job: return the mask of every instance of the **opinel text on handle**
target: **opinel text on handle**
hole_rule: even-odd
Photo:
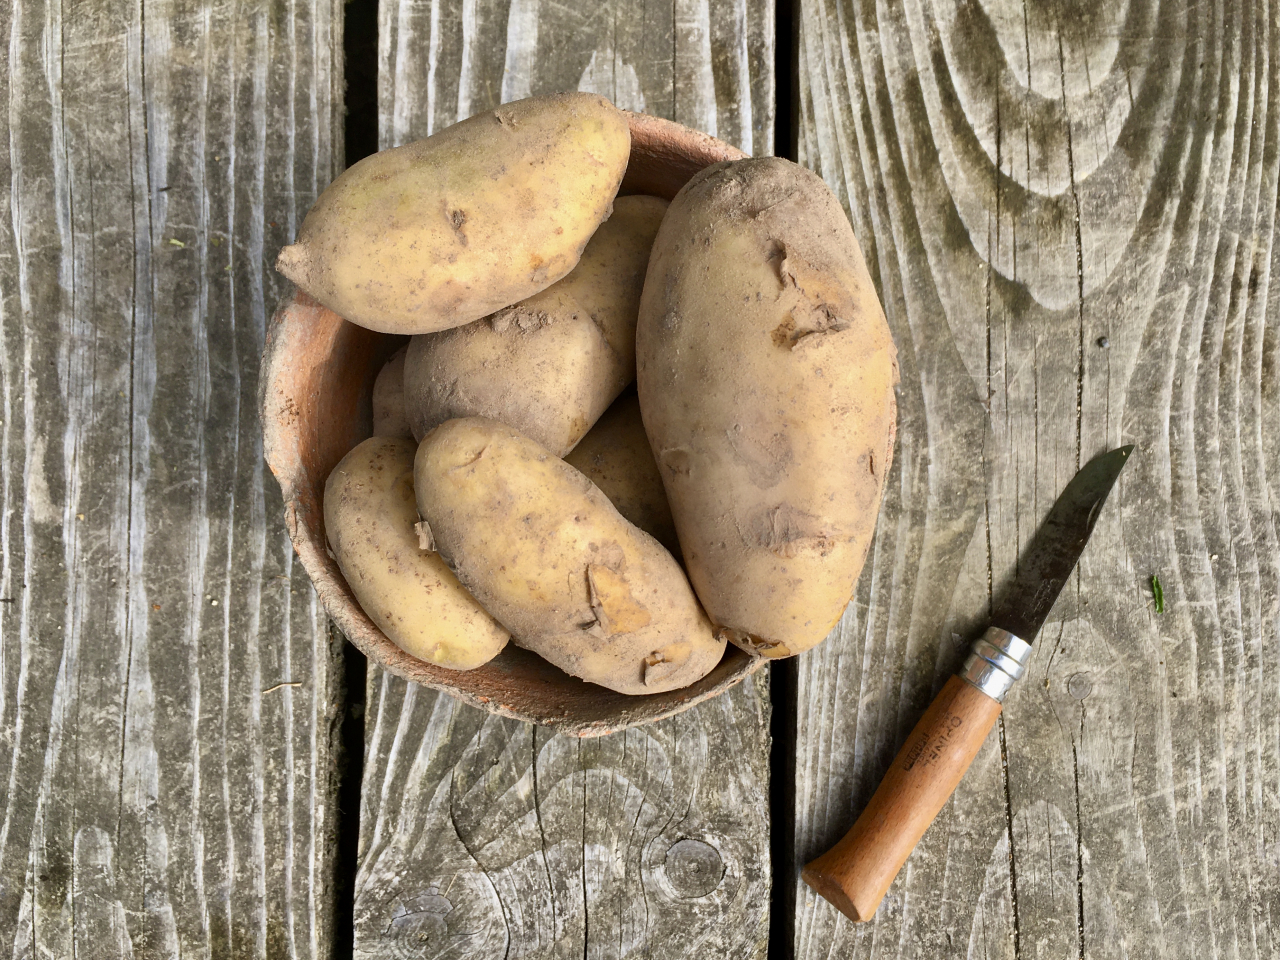
[[[1002,708],[999,702],[957,677],[952,677],[911,732],[870,802],[847,835],[830,850],[807,865],[801,873],[806,883],[853,921],[869,920],[913,849],[949,799],[987,737]]]

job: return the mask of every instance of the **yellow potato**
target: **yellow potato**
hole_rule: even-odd
[[[501,423],[479,417],[447,421],[422,440],[415,461],[415,485],[420,513],[428,523],[438,550],[474,596],[511,631],[513,640],[571,674],[625,694],[653,693],[682,687],[706,675],[722,657],[725,641],[716,637],[675,559],[652,538],[627,522],[588,479],[541,446]]]
[[[837,622],[850,599],[868,548],[892,455],[895,420],[896,350],[845,212],[819,177],[784,159],[762,158],[718,164],[696,175],[673,201],[653,246],[637,330],[638,390],[645,426],[660,467],[691,581],[709,615],[731,641],[769,658],[796,654],[819,643]]]
[[[414,443],[403,438],[373,437],[354,448],[332,471],[325,485],[324,518],[330,551],[365,613],[393,642],[413,656],[450,669],[467,670],[481,666],[500,653],[509,635],[467,592],[436,552],[421,548],[413,486]]]
[[[635,375],[635,324],[650,248],[668,203],[649,195],[617,198],[612,216],[594,233],[574,271],[553,286],[488,318],[454,329],[412,338],[403,377],[410,427],[419,439],[445,420],[469,416],[484,416],[508,424],[562,457],[572,449]]]
[[[373,436],[414,438],[406,417],[404,394],[404,370],[407,345],[398,350],[387,362],[376,377],[372,394]]]
[[[637,394],[628,390],[616,400],[576,447],[564,459],[596,485],[627,520],[655,538],[674,555],[679,556],[679,546],[674,524],[661,477],[644,430]]]
[[[625,116],[600,95],[567,93],[513,102],[453,125],[423,140],[366,157],[344,172],[324,191],[302,224],[296,243],[281,250],[276,268],[319,302],[354,323],[385,333],[424,334],[471,322],[548,287],[572,270],[592,232],[607,217],[629,159],[630,134]]]

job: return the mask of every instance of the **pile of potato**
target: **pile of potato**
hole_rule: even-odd
[[[488,662],[511,640],[584,680],[630,695],[685,687],[713,670],[729,641],[760,657],[792,656],[820,642],[843,614],[865,558],[893,451],[896,353],[855,237],[838,202],[817,176],[784,159],[764,158],[714,164],[697,174],[670,203],[651,196],[618,196],[631,149],[627,117],[600,96],[576,93],[523,100],[465,120],[422,141],[374,155],[352,166],[323,193],[276,267],[307,293],[355,324],[412,339],[382,370],[373,389],[374,435],[349,452],[327,479],[323,512],[330,550],[366,614],[403,650],[440,666],[467,671]]]

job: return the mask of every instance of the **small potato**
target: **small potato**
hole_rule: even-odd
[[[565,460],[595,484],[626,519],[655,538],[675,556],[679,556],[679,545],[672,516],[660,474],[643,427],[638,398],[634,391],[628,391],[616,400]]]
[[[415,485],[419,507],[440,552],[471,592],[511,631],[514,642],[537,653],[570,674],[625,694],[655,693],[684,686],[706,675],[720,661],[726,641],[717,638],[675,559],[655,540],[626,521],[593,483],[538,444],[495,420],[471,418],[447,421],[422,440],[415,461]]]
[[[781,158],[758,158],[717,164],[697,174],[673,200],[652,250],[637,330],[638,392],[647,433],[659,464],[691,581],[712,620],[742,648],[771,658],[793,655],[820,643],[839,619],[852,594],[868,549],[893,451],[895,420],[896,351],[851,226],[837,199],[817,175]]]
[[[375,380],[372,394],[373,436],[413,438],[405,413],[404,390],[404,370],[407,345],[398,350],[385,364]]]
[[[561,457],[570,451],[635,375],[635,325],[650,249],[668,202],[650,196],[629,196],[616,199],[613,213],[591,238],[575,270],[555,285],[484,320],[447,331],[412,338],[404,374],[410,428],[419,439],[445,420],[469,416],[484,416],[508,424]]]
[[[414,442],[400,438],[372,437],[349,452],[327,478],[324,497],[324,518],[330,550],[363,610],[394,643],[415,657],[450,669],[471,670],[489,661],[502,650],[510,636],[467,592],[436,552],[421,548],[415,526],[419,521],[413,490]]]
[[[316,300],[353,323],[382,332],[416,335],[466,324],[534,294],[565,276],[576,264],[587,241],[608,213],[629,161],[630,135],[626,117],[602,96],[575,92],[511,102],[449,127],[425,139],[366,157],[341,174],[322,194],[304,220],[296,243],[281,250],[276,268]]]

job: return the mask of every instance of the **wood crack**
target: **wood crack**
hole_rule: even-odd
[[[1081,207],[1076,181],[1072,130],[1067,93],[1067,76],[1060,15],[1055,11],[1057,20],[1057,42],[1059,58],[1061,95],[1066,139],[1066,151],[1070,189],[1074,211],[1074,231],[1075,245],[1078,313],[1076,406],[1076,435],[1075,468],[1079,469],[1082,464],[1084,386],[1084,313],[1085,305],[1083,241],[1081,227]]]
[[[545,829],[541,811],[541,801],[538,777],[538,762],[537,727],[530,724],[529,729],[531,745],[530,767],[533,783],[534,809],[541,846],[541,857],[548,887],[548,895],[551,907],[552,936],[556,935],[555,929],[558,917],[556,899],[556,889],[551,875]]]
[[[588,784],[588,772],[582,761],[583,742],[579,740],[577,754],[579,769],[582,775],[582,813],[580,847],[581,853],[581,868],[580,879],[583,913],[583,929],[582,946],[583,960],[588,960],[590,941],[590,911],[587,888],[587,869],[586,852],[587,848]]]
[[[1083,830],[1079,781],[1079,760],[1077,747],[1073,744],[1072,749],[1076,826],[1076,892],[1078,960],[1086,960],[1084,893]],[[1080,731],[1080,740],[1083,741],[1084,711],[1081,706]]]
[[[1018,897],[1018,881],[1014,827],[1014,820],[1009,780],[1008,752],[1005,728],[1005,719],[1003,711],[998,719],[998,725],[1004,798],[1005,828],[1008,847],[1008,860],[1010,880],[1009,888],[1013,930],[1014,955],[1017,960],[1023,958]]]

